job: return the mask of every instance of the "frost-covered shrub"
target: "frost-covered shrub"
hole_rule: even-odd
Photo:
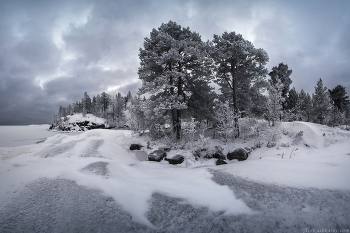
[[[265,136],[267,143],[267,147],[271,148],[272,147],[276,146],[276,145],[278,141],[279,138],[280,140],[280,133],[279,126],[275,126],[275,127],[270,128],[270,130],[268,130],[265,132]]]
[[[150,131],[150,135],[151,139],[155,140],[162,139],[164,140],[162,141],[172,140],[173,136],[174,138],[174,133],[172,130],[171,126],[168,124],[160,124],[156,123],[152,125],[151,124]]]
[[[238,119],[239,115],[235,113],[233,109],[231,108],[230,107],[228,102],[224,102],[226,103],[221,103],[216,107],[215,111],[216,127],[215,125],[216,134],[221,138],[226,140],[229,138],[234,138],[237,134],[237,130],[235,121]]]
[[[189,122],[182,122],[181,126],[182,126],[183,139],[192,143],[192,147],[193,147],[193,143],[195,138],[196,128],[199,123],[198,121],[195,121],[195,118],[191,118],[191,121]]]

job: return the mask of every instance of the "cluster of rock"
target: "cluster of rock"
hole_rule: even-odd
[[[194,155],[196,159],[202,158],[207,159],[217,159],[216,165],[220,165],[227,164],[226,159],[231,160],[236,159],[240,161],[246,160],[251,152],[255,148],[239,148],[233,151],[228,153],[226,156],[223,154],[223,150],[220,146],[216,146],[214,150],[200,149],[194,152]],[[169,147],[163,147],[148,154],[148,161],[154,161],[159,162],[163,160],[167,161],[171,164],[180,164],[185,160],[184,156],[178,154],[171,158],[167,158],[167,152],[171,151]],[[138,144],[131,144],[129,150],[140,150],[142,146]]]
[[[167,153],[165,153],[170,151],[170,147],[161,147],[157,150],[153,151],[152,152],[148,154],[148,161],[154,161],[159,162],[163,160],[165,160],[169,162],[169,164],[174,164],[172,165],[181,164],[184,160],[184,156],[180,155],[175,155],[175,156],[171,158],[167,158]],[[139,150],[144,146],[137,144],[131,144],[129,148],[131,150]]]
[[[106,128],[105,124],[101,124],[88,121],[85,120],[85,121],[78,122],[68,123],[61,125],[56,126],[53,124],[49,127],[50,130],[55,129],[62,131],[85,131],[93,129],[104,129]]]

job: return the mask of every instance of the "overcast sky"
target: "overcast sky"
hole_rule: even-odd
[[[138,53],[145,37],[149,37],[151,30],[170,20],[199,33],[204,41],[213,39],[213,34],[234,31],[253,43],[256,48],[262,48],[268,53],[270,60],[267,66],[269,70],[281,62],[286,63],[293,72],[291,79],[298,92],[302,89],[312,94],[317,81],[321,78],[329,89],[339,84],[344,86],[350,94],[350,0],[326,1],[259,1],[209,0],[179,1],[173,0],[141,1],[125,0],[73,1],[25,0],[21,1],[5,0],[0,2],[0,124],[27,124],[51,122],[53,114],[57,112],[60,105],[64,106],[81,99],[86,90],[91,97],[103,91],[112,94],[120,92],[124,95],[129,89],[134,95],[141,86],[137,73],[139,65]]]

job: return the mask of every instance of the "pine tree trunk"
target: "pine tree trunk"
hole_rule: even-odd
[[[238,112],[237,95],[236,79],[234,69],[234,64],[231,63],[231,68],[232,84],[232,96],[233,100],[234,114],[237,114]],[[236,117],[234,118],[235,124],[235,129],[236,133],[237,133],[235,137],[239,137],[240,136],[239,127],[238,118]]]
[[[182,111],[181,109],[177,109],[176,114],[177,112],[176,117],[176,138],[179,139],[181,138],[181,119]],[[180,77],[179,76],[177,85],[178,87],[178,96],[182,96],[182,78]]]
[[[174,133],[178,132],[177,131],[177,110],[173,108],[171,109],[172,121],[173,126],[172,128]],[[174,96],[174,87],[171,87],[170,90],[170,95]],[[173,84],[173,78],[171,75],[170,78],[169,84],[172,86]],[[172,67],[170,63],[169,66],[169,70],[172,71]]]

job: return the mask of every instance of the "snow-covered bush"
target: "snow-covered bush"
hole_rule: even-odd
[[[199,123],[198,121],[195,121],[195,118],[191,118],[191,121],[189,122],[182,122],[182,127],[183,139],[192,143],[192,147],[193,147],[193,143],[195,138],[196,128]]]
[[[280,135],[279,125],[275,125],[277,126],[272,127],[268,130],[265,131],[265,136],[267,143],[266,147],[273,147],[277,145],[277,143],[281,136]]]
[[[215,110],[215,118],[217,122],[216,125],[215,129],[218,136],[223,139],[226,140],[230,138],[232,139],[237,135],[237,131],[236,124],[235,120],[239,118],[239,115],[234,112],[233,108],[230,108],[228,101],[224,103],[219,103],[216,109]]]

